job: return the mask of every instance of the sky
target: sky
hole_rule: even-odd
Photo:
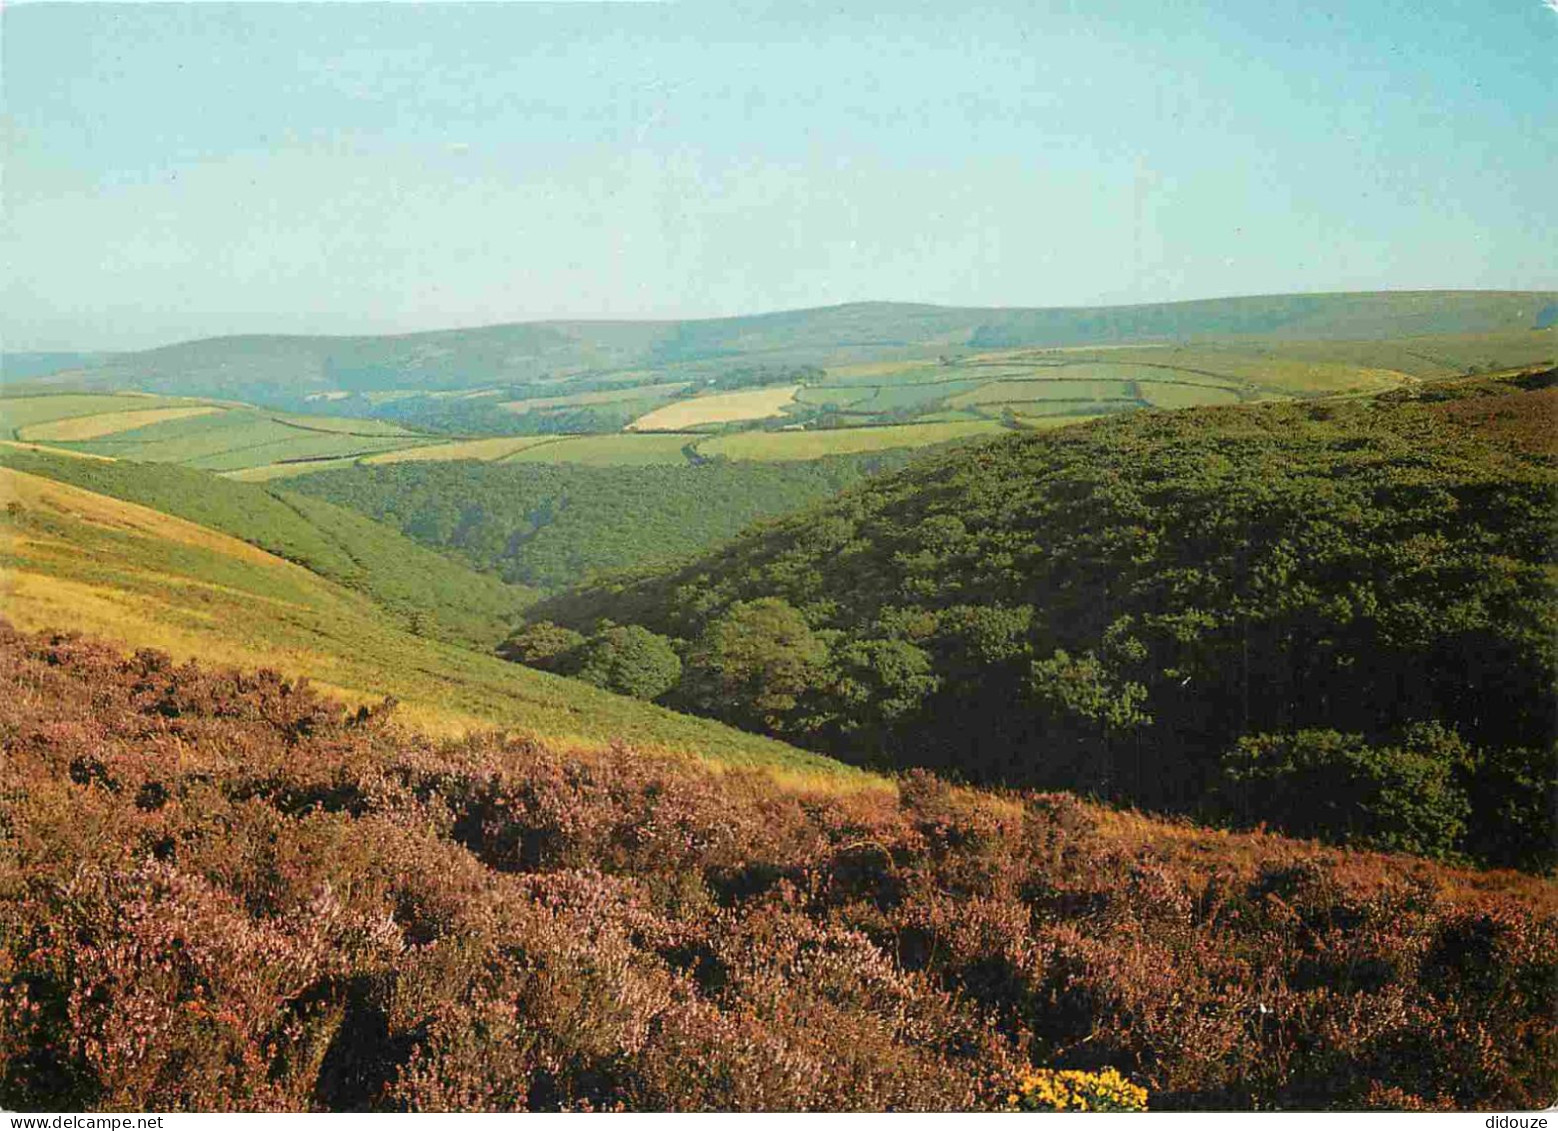
[[[561,317],[685,319],[879,299],[985,306],[1060,306],[1168,301],[1239,294],[1390,289],[1558,289],[1558,12],[1541,0],[1013,0],[1003,3],[722,3],[7,3],[0,11],[5,124],[0,339],[7,350],[130,349],[225,333],[383,333]]]

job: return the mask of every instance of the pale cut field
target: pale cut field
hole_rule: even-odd
[[[768,461],[810,460],[827,456],[924,446],[974,437],[989,436],[1006,430],[996,421],[980,420],[789,432],[746,432],[712,438],[698,445],[698,454],[706,456],[722,456],[735,460]]]
[[[381,453],[364,458],[361,462],[372,464],[407,462],[465,460],[498,461],[531,447],[557,442],[555,436],[521,436],[495,437],[422,446]]]
[[[675,431],[702,425],[763,419],[779,415],[783,406],[793,401],[801,386],[795,385],[714,394],[673,403],[648,413],[626,426],[628,431]]]
[[[214,405],[195,405],[178,407],[124,410],[55,420],[25,427],[18,431],[18,437],[23,440],[49,442],[66,442],[91,440],[159,423],[219,413],[227,410]]]

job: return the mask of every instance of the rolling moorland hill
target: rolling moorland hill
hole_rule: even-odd
[[[839,756],[881,766],[923,766],[976,780],[1072,789],[1239,823],[1267,822],[1308,835],[1541,870],[1554,866],[1558,621],[1553,514],[1558,513],[1558,371],[1551,369],[1422,385],[1373,398],[1142,413],[959,449],[867,482],[814,510],[753,529],[717,552],[669,574],[604,583],[532,605],[527,617],[592,632],[603,622],[638,626],[677,641],[683,669],[667,701]]]
[[[485,394],[505,396],[524,413],[527,400],[631,388],[634,394],[621,414],[567,412],[548,424],[535,412],[526,426],[551,431],[609,431],[675,394],[676,382],[782,383],[813,368],[941,359],[972,351],[1234,341],[1260,352],[1284,343],[1522,334],[1552,323],[1558,294],[1509,292],[1401,292],[1393,293],[1250,297],[1128,307],[1034,309],[956,308],[887,303],[859,303],[829,308],[684,322],[567,322],[520,324],[380,337],[253,336],[209,339],[119,355],[95,365],[65,369],[42,379],[42,388],[135,389],[165,394],[217,396],[291,409],[406,415],[456,431],[491,430],[516,417],[478,399]],[[438,396],[464,392],[477,400]]]
[[[777,788],[771,779],[616,749],[587,754],[487,735],[441,744],[395,726],[393,713],[347,710],[273,674],[226,671],[0,625],[0,1107],[25,1110],[987,1110],[1066,1107],[1097,1110],[1540,1109],[1554,1098],[1558,1037],[1552,1006],[1558,926],[1552,883],[1248,834],[1219,834],[1103,810],[1066,796],[976,793],[913,775],[897,790],[824,795]]]
[[[447,735],[494,727],[547,738],[565,748],[628,741],[643,749],[693,754],[729,765],[761,767],[780,776],[821,780],[836,788],[888,788],[886,783],[834,762],[777,742],[598,690],[586,684],[523,669],[482,652],[411,633],[403,620],[367,597],[227,534],[129,502],[0,466],[0,560],[5,616],[23,629],[86,632],[131,648],[154,647],[180,658],[272,669],[290,678],[306,677],[353,704],[376,704],[387,696],[399,701],[398,715],[429,732]]]

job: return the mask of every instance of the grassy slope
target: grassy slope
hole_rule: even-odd
[[[358,703],[394,695],[407,721],[436,733],[458,733],[484,726],[509,728],[566,743],[599,746],[619,738],[648,749],[687,751],[724,763],[766,767],[791,776],[866,782],[873,780],[825,759],[699,719],[693,719],[406,632],[366,598],[234,538],[154,510],[9,469],[0,469],[0,494],[7,502],[4,524],[5,614],[21,628],[83,631],[134,647],[158,647],[179,658],[273,668],[287,675],[308,677]]]
[[[168,465],[82,459],[57,453],[0,447],[0,464],[150,507],[232,535],[366,595],[408,625],[414,623],[423,634],[487,647],[502,637],[509,622],[535,593],[472,571],[401,536],[394,530],[324,501],[251,484],[230,482],[205,472]]]

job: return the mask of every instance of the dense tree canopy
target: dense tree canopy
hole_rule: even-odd
[[[657,578],[597,586],[547,601],[535,614],[582,627],[604,617],[698,643],[690,655],[683,697],[699,709],[848,757],[931,767],[979,779],[1091,790],[1149,805],[1266,819],[1351,841],[1544,868],[1553,860],[1555,686],[1558,682],[1558,608],[1554,591],[1555,391],[1551,373],[1457,381],[1375,399],[1141,414],[1047,435],[1023,435],[954,452],[871,482],[818,509],[757,528],[693,565]],[[806,686],[761,674],[702,685],[711,640],[743,609],[782,601],[810,631]],[[1314,799],[1317,781],[1351,792],[1345,820]]]
[[[903,450],[782,463],[711,460],[696,466],[598,467],[569,464],[496,464],[471,461],[363,465],[309,475],[290,481],[292,489],[351,508],[390,525],[422,544],[454,554],[479,569],[496,571],[507,581],[555,589],[579,583],[594,573],[663,564],[687,558],[731,537],[754,520],[780,515],[825,499],[874,471],[903,466],[911,456]]]

